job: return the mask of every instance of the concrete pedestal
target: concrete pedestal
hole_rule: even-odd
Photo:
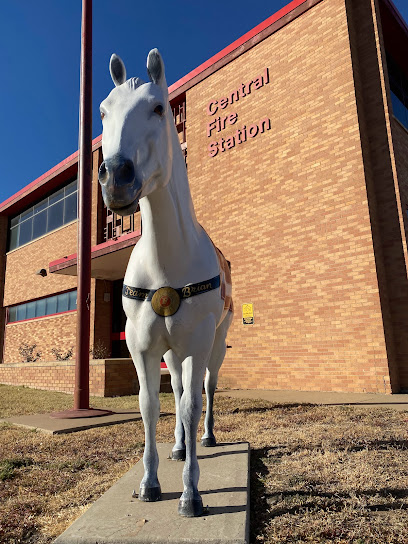
[[[199,486],[204,505],[208,505],[208,514],[198,518],[184,518],[179,516],[177,512],[178,501],[183,489],[182,478],[183,462],[172,461],[168,459],[172,445],[159,443],[158,448],[160,460],[159,475],[162,491],[162,500],[154,503],[145,503],[131,497],[133,489],[137,492],[143,473],[143,465],[141,460],[117,482],[56,540],[54,544],[147,544],[154,543],[177,544],[181,543],[202,544],[247,544],[249,540],[249,444],[245,443],[219,445],[211,449],[198,446],[198,455],[201,472]]]

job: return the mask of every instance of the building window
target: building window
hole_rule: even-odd
[[[8,310],[8,317],[7,322],[9,323],[32,319],[65,312],[76,310],[77,304],[77,289],[53,296],[9,307]]]
[[[10,227],[9,250],[12,250],[40,237],[76,219],[77,219],[77,179],[17,216],[13,217],[10,222]]]
[[[387,52],[387,63],[391,94],[392,107],[394,116],[408,129],[408,79],[403,71],[389,54]]]

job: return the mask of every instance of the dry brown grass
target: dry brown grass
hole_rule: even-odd
[[[248,441],[251,445],[251,542],[277,543],[396,544],[407,542],[408,466],[407,413],[392,410],[300,405],[275,405],[268,402],[216,397],[216,433],[219,441]],[[47,544],[61,532],[140,458],[143,447],[143,426],[140,421],[55,437],[4,425],[0,430],[0,542],[6,544],[21,542]],[[46,411],[72,407],[72,396],[4,386],[0,386],[0,415]],[[172,442],[174,422],[172,395],[161,395],[162,411],[170,414],[161,417],[158,426],[158,442]],[[92,405],[114,408],[136,408],[137,397],[92,400]]]

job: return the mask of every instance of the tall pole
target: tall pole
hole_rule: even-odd
[[[113,413],[107,410],[97,410],[89,407],[89,363],[90,331],[91,281],[91,223],[92,201],[92,0],[82,0],[81,57],[80,82],[80,116],[79,139],[79,170],[77,238],[78,242],[77,255],[77,316],[74,403],[73,409],[51,414],[52,417],[59,419],[103,416]]]
[[[78,238],[77,267],[78,271],[77,304],[76,357],[74,400],[74,410],[89,409],[89,352],[91,288],[91,219],[92,185],[92,0],[82,0],[81,58],[80,85],[80,116],[79,139],[79,153],[78,230],[77,234]]]

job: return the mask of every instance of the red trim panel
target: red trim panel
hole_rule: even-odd
[[[117,333],[112,333],[112,340],[115,341],[121,340],[125,340],[126,338],[125,331]]]

